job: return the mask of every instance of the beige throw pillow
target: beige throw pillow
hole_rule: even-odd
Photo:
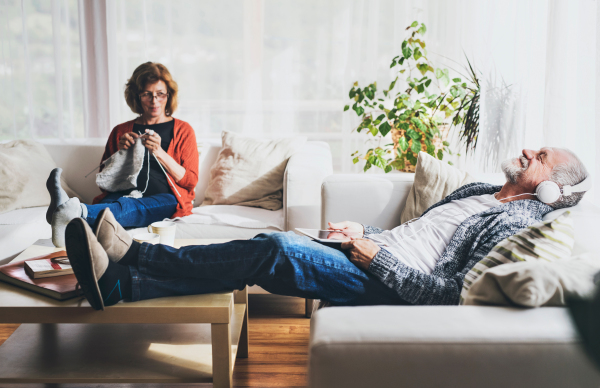
[[[520,262],[502,265],[487,270],[471,287],[465,298],[464,305],[501,305],[530,307],[551,306],[564,306],[566,298],[573,297],[585,297],[591,295],[595,289],[594,276],[600,269],[600,259],[587,253],[581,255],[553,262],[541,261],[534,261]]]
[[[466,172],[460,170],[451,166],[446,163],[439,160],[424,152],[419,152],[415,173],[414,182],[407,199],[406,205],[401,214],[401,223],[420,217],[427,209],[447,196],[457,189],[466,184],[475,182],[474,178]]]
[[[57,166],[44,146],[37,142],[29,140],[16,140],[0,145],[0,214],[17,209],[40,206],[48,206],[50,202],[50,196],[46,188],[46,181],[51,171]],[[70,197],[77,196],[66,184],[62,179],[62,186]]]
[[[208,186],[206,190],[203,205],[236,205],[258,207],[270,210],[280,210],[283,205],[283,178],[288,159],[305,144],[306,138],[300,137],[266,140],[245,137],[224,131],[222,137],[223,145],[215,163],[211,168]]]

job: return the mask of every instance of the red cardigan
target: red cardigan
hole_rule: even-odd
[[[181,196],[177,194],[171,185],[170,186],[173,194],[179,202],[175,212],[171,218],[180,217],[192,214],[193,202],[195,195],[195,190],[198,180],[199,159],[195,133],[192,127],[186,122],[174,118],[174,129],[173,140],[170,144],[167,153],[178,163],[187,170],[184,176],[178,183],[169,173],[169,176],[179,192]],[[116,126],[109,136],[102,159],[102,162],[118,151],[118,146],[119,138],[125,133],[133,131],[134,120]],[[93,204],[97,204],[108,194],[103,189],[101,194],[93,199]]]

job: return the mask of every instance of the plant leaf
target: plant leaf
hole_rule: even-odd
[[[387,121],[385,122],[383,122],[379,127],[379,132],[380,132],[382,136],[386,136],[391,130],[392,128]]]
[[[348,110],[349,110],[349,105],[346,105],[344,108],[344,112]]]
[[[394,81],[392,81],[388,89],[388,91],[391,91],[394,87],[398,79],[398,77],[396,77]]]
[[[439,151],[438,149],[437,156],[439,160],[443,160],[443,151],[440,149]]]
[[[420,134],[414,130],[413,129],[409,129],[407,132],[408,136],[414,140],[419,140],[419,142],[421,138],[421,134]]]
[[[440,79],[444,74],[441,69],[437,68],[436,70],[435,68],[435,75],[437,79]]]
[[[418,47],[416,49],[415,47],[414,54],[414,59],[417,60],[423,56]]]
[[[406,149],[407,151],[409,145],[408,142],[405,137],[401,137],[399,140],[399,148],[400,148],[402,152],[406,152]]]
[[[428,146],[427,144],[427,153],[434,157],[435,157],[435,146],[433,144],[429,144]]]
[[[418,21],[414,21],[411,25],[410,27],[415,28],[418,26]]]
[[[422,147],[422,144],[420,140],[417,140],[413,139],[411,147],[411,149],[413,152],[413,153],[417,154],[421,151]]]

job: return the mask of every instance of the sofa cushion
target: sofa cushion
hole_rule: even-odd
[[[210,172],[210,180],[206,190],[203,205],[236,205],[251,206],[274,210],[282,209],[282,203],[283,178],[288,159],[305,144],[306,138],[300,137],[270,140],[264,140],[244,137],[227,132],[223,132],[222,137],[223,146]]]
[[[459,387],[463,388],[528,387],[599,387],[600,374],[587,358],[579,344],[579,339],[565,308],[524,309],[500,307],[466,306],[458,308],[454,306],[375,306],[371,307],[331,307],[317,311],[311,321],[308,384],[311,388],[398,387]]]
[[[573,223],[570,212],[566,212],[554,220],[535,224],[500,242],[479,262],[465,275],[460,299],[460,303],[463,304],[470,287],[485,271],[498,265],[522,261],[544,260],[549,262],[570,257],[574,243],[574,232]]]
[[[17,209],[40,206],[48,206],[50,202],[50,196],[46,188],[46,181],[50,173],[56,166],[51,156],[42,144],[29,140],[16,140],[0,145],[0,213],[6,212]],[[61,184],[69,196],[77,196],[68,186],[65,181],[61,179]]]
[[[401,214],[401,223],[420,217],[427,209],[463,185],[474,182],[476,180],[467,173],[451,166],[435,158],[424,152],[419,152],[414,179],[414,183],[411,189],[404,208]]]
[[[464,305],[514,305],[526,307],[555,306],[565,306],[566,298],[590,296],[595,291],[594,276],[600,269],[600,259],[589,254],[585,254],[569,258],[553,262],[537,261],[519,262],[498,266],[485,271],[479,279],[473,283],[465,297]]]

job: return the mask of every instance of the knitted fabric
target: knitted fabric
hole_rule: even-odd
[[[461,223],[430,275],[407,266],[383,248],[377,254],[369,266],[369,272],[395,291],[401,299],[412,304],[427,305],[457,305],[466,273],[488,254],[494,246],[506,238],[529,226],[542,221],[542,216],[554,209],[538,200],[519,200],[502,204],[472,216]],[[427,210],[424,214],[437,207],[451,201],[478,195],[492,194],[500,190],[502,186],[495,186],[483,183],[473,183],[463,186]]]
[[[184,177],[177,182],[171,175],[170,179],[174,183],[173,194],[177,198],[178,205],[175,212],[170,218],[181,217],[192,214],[193,201],[195,197],[195,188],[198,182],[199,157],[195,134],[193,128],[187,123],[174,117],[175,122],[173,138],[166,153],[171,157],[186,170]],[[102,159],[102,162],[119,151],[118,147],[119,139],[126,133],[133,132],[134,120],[119,125],[114,128],[109,136]],[[109,192],[102,189],[102,193],[93,199],[93,203],[96,204],[101,202]],[[178,196],[175,187],[180,194]]]
[[[143,144],[141,138],[137,138],[134,145],[127,150],[124,149],[120,150],[105,160],[103,169],[96,177],[96,182],[100,189],[110,192],[117,192],[135,188],[137,185],[137,178],[142,168],[146,149]]]

